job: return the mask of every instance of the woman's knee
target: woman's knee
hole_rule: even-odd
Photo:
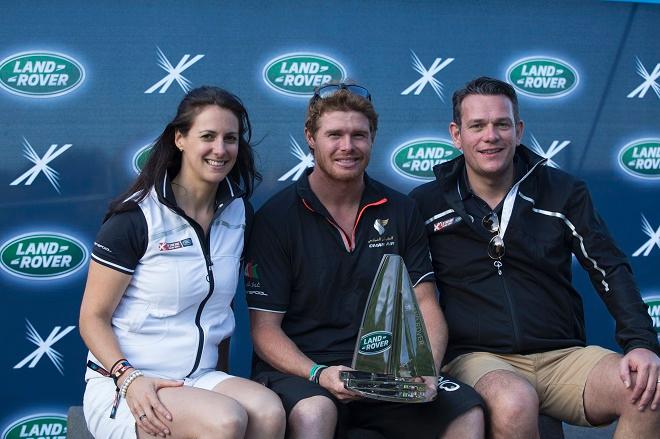
[[[230,406],[228,405],[212,417],[206,418],[204,424],[206,428],[205,435],[208,434],[208,437],[244,437],[247,428],[248,420],[248,413],[238,404],[233,404]]]

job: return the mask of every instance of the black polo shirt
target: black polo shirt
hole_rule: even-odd
[[[342,237],[343,233],[310,188],[308,180],[310,170],[300,180],[272,197],[255,215],[252,232],[248,245],[245,278],[248,308],[256,310],[283,313],[282,329],[304,353],[317,363],[351,359],[369,291],[383,254],[398,254],[402,256],[414,286],[421,281],[434,281],[427,240],[422,219],[412,199],[364,175],[365,186],[352,235]]]

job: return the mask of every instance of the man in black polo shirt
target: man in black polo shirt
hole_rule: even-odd
[[[479,399],[474,390],[452,379],[442,378],[439,388],[436,377],[423,377],[429,395],[438,397],[433,401],[419,404],[403,404],[361,399],[358,395],[344,388],[338,374],[350,365],[363,312],[372,282],[383,254],[400,254],[405,261],[428,331],[436,365],[440,365],[446,343],[445,321],[437,302],[434,279],[421,217],[411,199],[369,178],[365,173],[377,127],[377,116],[367,90],[359,85],[329,84],[319,88],[309,103],[305,128],[306,139],[314,155],[315,167],[295,183],[274,196],[257,212],[247,252],[246,287],[255,353],[254,378],[279,393],[287,412],[289,438],[320,438],[343,437],[347,428],[362,428],[380,437],[403,438],[472,437],[482,437],[484,421]]]

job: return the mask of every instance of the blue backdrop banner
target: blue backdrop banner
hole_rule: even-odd
[[[176,106],[187,90],[204,84],[223,86],[244,99],[255,130],[257,165],[264,177],[252,200],[257,209],[272,194],[295,181],[313,162],[303,136],[304,109],[315,85],[334,79],[352,78],[370,89],[381,119],[368,173],[405,193],[432,177],[431,167],[458,155],[449,138],[452,91],[476,76],[487,75],[507,80],[517,89],[526,130],[523,142],[555,165],[587,181],[596,205],[633,267],[656,328],[660,330],[660,71],[660,4],[587,0],[526,1],[520,0],[425,0],[301,1],[133,1],[91,2],[79,0],[38,1],[5,4],[0,27],[0,182],[6,194],[0,204],[0,290],[3,298],[1,328],[7,338],[0,365],[4,378],[0,416],[1,438],[66,437],[66,408],[81,404],[86,351],[78,332],[78,315],[91,246],[109,200],[127,188],[136,176],[152,142],[175,113]],[[575,282],[584,298],[589,342],[616,349],[613,322],[579,265],[575,265]],[[236,297],[237,331],[231,342],[231,372],[248,375],[251,349],[244,298],[241,291]]]

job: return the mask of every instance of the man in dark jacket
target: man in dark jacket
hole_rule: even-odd
[[[524,126],[519,114],[515,90],[503,81],[483,77],[473,80],[453,95],[453,120],[449,128],[454,144],[464,155],[434,168],[437,179],[414,190],[411,196],[418,201],[429,239],[436,278],[441,291],[441,303],[450,330],[444,370],[476,388],[485,400],[490,413],[490,430],[493,437],[538,437],[538,411],[577,425],[603,425],[618,418],[617,437],[656,437],[660,428],[659,349],[657,338],[624,254],[617,248],[593,206],[586,184],[562,171],[545,166],[545,160],[520,144]],[[587,271],[597,291],[616,321],[616,338],[624,352],[623,356],[597,346],[586,346],[582,300],[571,284],[571,266],[573,253]]]

